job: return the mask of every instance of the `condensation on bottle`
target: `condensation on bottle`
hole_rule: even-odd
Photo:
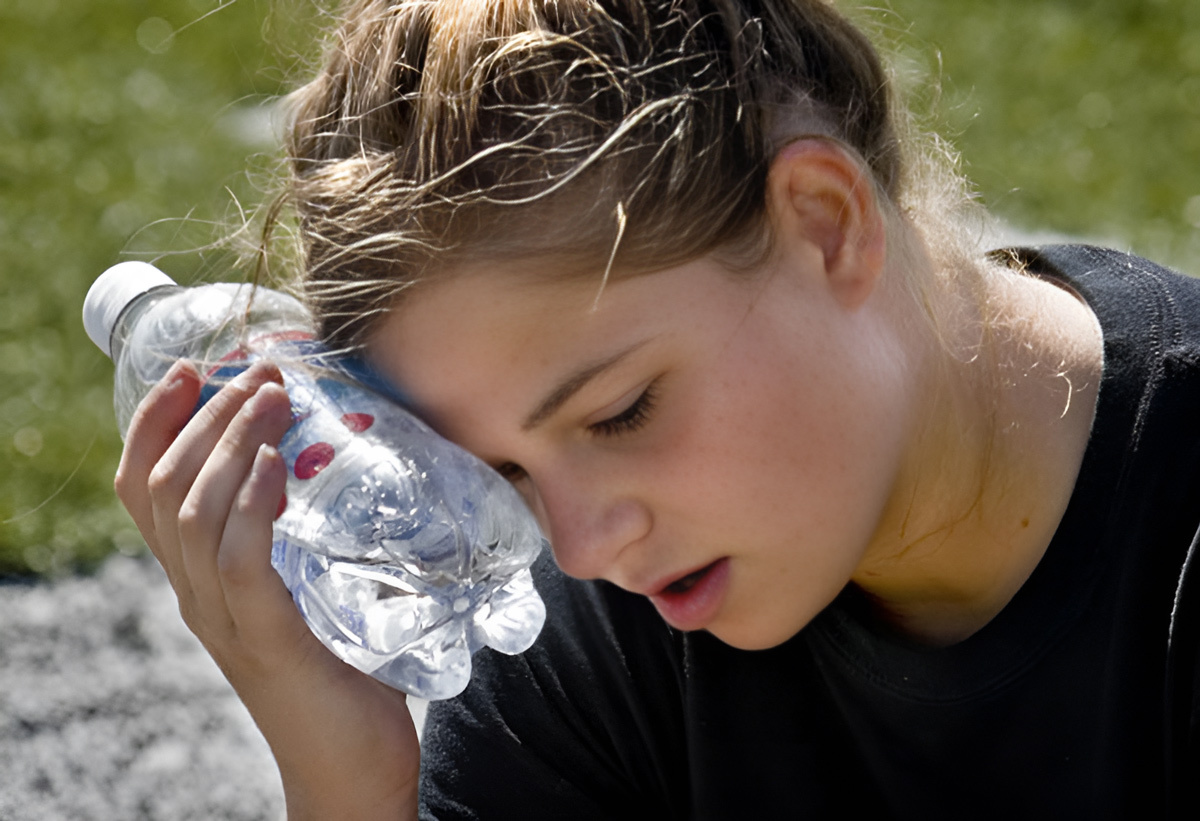
[[[383,682],[417,697],[434,700],[456,696],[469,682],[472,654],[485,645],[507,654],[521,653],[534,642],[545,619],[545,608],[533,584],[530,567],[546,544],[534,519],[511,485],[477,458],[444,439],[390,397],[368,387],[314,341],[311,318],[299,301],[272,289],[222,283],[184,289],[147,263],[117,264],[96,280],[85,301],[84,323],[92,340],[116,362],[115,409],[122,437],[138,404],[178,358],[192,361],[206,378],[201,403],[255,359],[270,359],[280,367],[295,419],[278,448],[288,467],[286,491],[275,522],[271,560],[313,633],[340,658]]]

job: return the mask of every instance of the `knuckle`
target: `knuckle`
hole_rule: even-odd
[[[195,534],[202,528],[207,519],[199,502],[192,497],[188,497],[180,507],[177,518],[180,534]]]
[[[269,556],[271,548],[270,538],[264,540],[256,539],[250,542],[234,546],[223,544],[216,557],[217,572],[224,586],[233,589],[247,589],[254,588],[264,583],[263,572],[269,572],[270,568],[264,560],[264,556]]]
[[[123,463],[117,470],[114,476],[113,484],[114,490],[117,496],[127,507],[135,491],[134,485]]]
[[[224,585],[236,588],[243,588],[249,585],[253,578],[252,569],[247,561],[235,551],[220,550],[217,556],[217,571]]]
[[[170,467],[160,461],[151,471],[147,479],[147,489],[152,500],[158,501],[166,499],[176,495],[175,490],[177,483],[174,473]]]

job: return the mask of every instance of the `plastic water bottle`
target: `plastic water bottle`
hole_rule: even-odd
[[[184,289],[148,263],[126,262],[109,269],[92,285],[84,304],[84,324],[92,340],[116,362],[115,407],[122,438],[140,401],[176,359],[189,359],[207,376],[201,404],[254,359],[271,359],[281,369],[295,419],[278,448],[288,467],[286,494],[275,523],[272,561],[313,633],[340,658],[376,678],[417,697],[436,700],[458,695],[470,679],[471,655],[484,644],[513,655],[533,644],[546,615],[528,570],[545,543],[533,517],[510,484],[475,457],[442,438],[397,403],[353,377],[353,368],[328,356],[314,340],[311,317],[298,301],[279,292],[247,285],[214,284]]]

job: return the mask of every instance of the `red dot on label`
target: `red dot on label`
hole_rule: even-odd
[[[284,513],[287,506],[288,501],[286,493],[282,495],[279,503],[275,517],[277,520]]]
[[[319,442],[305,448],[296,458],[293,470],[296,477],[302,480],[311,479],[331,463],[335,456],[335,450],[329,443]]]
[[[375,420],[373,415],[364,413],[346,413],[341,418],[341,422],[351,431],[357,433],[365,431],[372,426]]]

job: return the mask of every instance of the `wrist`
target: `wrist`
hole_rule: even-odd
[[[359,788],[364,786],[359,778],[353,783],[340,785],[338,789],[323,789],[308,782],[289,789],[286,780],[284,788],[288,821],[399,821],[415,821],[418,817],[418,799],[415,781],[397,788],[385,794],[369,795]]]

